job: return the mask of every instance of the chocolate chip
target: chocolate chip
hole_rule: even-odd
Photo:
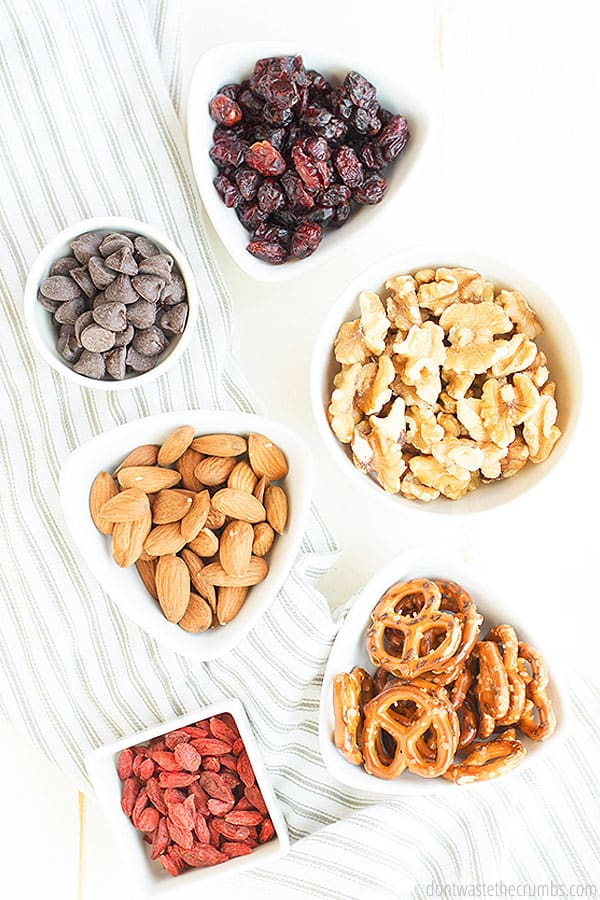
[[[80,296],[61,304],[61,305],[55,313],[55,321],[62,324],[74,325],[79,316],[85,311],[85,300]]]
[[[82,266],[71,269],[70,276],[89,299],[93,298],[97,292],[97,290],[89,274],[89,272],[86,266]]]
[[[143,259],[156,255],[160,252],[156,245],[147,238],[141,235],[135,238],[134,243],[135,250],[139,257]]]
[[[94,309],[103,304],[107,302],[106,295],[104,291],[102,291],[97,293],[93,299],[92,298],[91,308]]]
[[[90,232],[80,236],[71,242],[71,248],[75,257],[82,265],[86,265],[93,256],[97,255],[100,244],[104,236],[97,232]]]
[[[55,313],[61,305],[59,301],[51,300],[43,295],[40,290],[38,293],[38,300],[44,309],[45,309],[51,313]]]
[[[105,292],[106,302],[112,301],[127,304],[134,303],[139,299],[139,295],[132,286],[130,277],[125,274],[119,274],[111,284],[106,288]]]
[[[186,293],[184,280],[179,273],[175,272],[172,276],[171,282],[165,286],[161,294],[160,300],[164,305],[169,306],[177,304],[184,299]]]
[[[75,336],[78,342],[81,343],[81,333],[86,327],[93,323],[93,314],[91,310],[87,310],[80,315],[76,321],[74,326]]]
[[[78,341],[73,326],[69,325],[63,325],[60,330],[57,342],[57,350],[67,362],[72,363],[77,361],[82,351],[81,346]]]
[[[111,349],[114,345],[115,336],[112,332],[96,324],[90,324],[81,333],[80,337],[82,346],[87,350],[98,353]]]
[[[150,357],[144,356],[132,347],[130,347],[127,352],[126,361],[127,365],[131,367],[135,372],[142,373],[148,371],[154,367],[158,360],[158,356]]]
[[[123,346],[112,350],[105,355],[104,359],[107,374],[116,380],[124,380],[126,373],[126,361],[127,349]]]
[[[173,264],[173,258],[168,255],[159,253],[139,263],[139,274],[146,274],[155,275],[162,279],[168,284],[171,280],[171,272]]]
[[[96,379],[102,379],[105,373],[105,362],[103,357],[100,353],[83,350],[79,359],[74,366],[74,371],[82,375]]]
[[[145,356],[156,356],[163,352],[169,342],[161,330],[157,326],[152,326],[146,329],[142,329],[138,330],[131,344],[132,348]]]
[[[116,277],[116,272],[107,266],[104,260],[99,256],[92,256],[89,260],[89,273],[92,280],[96,287],[100,290],[105,289]]]
[[[119,347],[124,346],[130,343],[134,336],[135,332],[134,325],[128,324],[124,330],[115,334],[115,342],[114,346]]]
[[[124,304],[116,302],[110,302],[96,306],[93,311],[93,318],[96,323],[106,329],[112,332],[119,332],[124,330],[127,324],[126,315],[126,308]]]
[[[52,266],[49,273],[50,276],[57,275],[68,275],[72,269],[78,266],[78,262],[73,256],[65,256],[55,261]]]
[[[127,307],[127,322],[137,328],[146,328],[151,326],[155,322],[157,308],[156,304],[150,303],[140,298],[136,303],[132,304]]]
[[[132,250],[128,247],[121,247],[108,257],[105,261],[106,266],[117,272],[134,276],[138,274],[138,266],[133,256]]]
[[[157,302],[165,285],[164,280],[154,275],[146,275],[138,275],[132,278],[132,284],[138,294],[146,300],[152,302]]]
[[[70,277],[63,275],[54,275],[46,278],[40,285],[40,292],[49,299],[61,302],[65,302],[80,296],[81,292],[79,287]]]
[[[188,313],[188,307],[186,303],[178,303],[178,304],[168,307],[161,312],[158,321],[159,326],[165,331],[175,334],[181,334],[184,330]]]
[[[99,252],[102,257],[106,258],[122,247],[128,247],[133,253],[134,247],[133,242],[129,236],[124,233],[113,232],[106,235],[99,246]]]

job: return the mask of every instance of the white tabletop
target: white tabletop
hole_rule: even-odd
[[[358,70],[384,69],[388,79],[420,92],[438,126],[429,159],[401,196],[395,215],[373,223],[360,245],[347,248],[334,261],[297,280],[275,287],[251,281],[238,269],[211,230],[214,251],[234,301],[234,355],[271,415],[301,431],[314,452],[316,464],[316,501],[342,550],[339,560],[319,584],[333,607],[343,602],[405,544],[434,541],[463,554],[492,577],[500,571],[527,604],[527,621],[538,614],[551,623],[563,656],[597,673],[596,632],[590,612],[599,595],[589,573],[589,558],[595,556],[599,494],[596,457],[599,440],[595,363],[599,328],[597,260],[600,140],[600,78],[596,54],[600,12],[585,0],[485,3],[469,0],[378,3],[305,0],[290,5],[257,0],[211,4],[183,0],[186,85],[197,57],[210,46],[231,40],[295,38],[301,43],[343,46]],[[566,463],[531,499],[475,520],[431,521],[426,515],[406,521],[396,510],[356,489],[323,449],[311,415],[307,381],[312,345],[326,311],[344,285],[375,259],[411,245],[445,243],[477,250],[505,260],[545,286],[562,307],[580,345],[587,395],[578,436]],[[103,821],[92,803],[85,803],[85,825],[81,825],[76,791],[8,728],[0,727],[4,814],[0,819],[0,842],[11,847],[7,897],[77,897],[86,900],[130,900],[130,890]],[[40,856],[31,857],[31,821],[36,835],[43,838]]]

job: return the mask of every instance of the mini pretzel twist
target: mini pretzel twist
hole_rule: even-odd
[[[506,774],[518,766],[526,754],[526,750],[523,744],[513,736],[514,730],[511,735],[507,736],[508,732],[500,735],[494,739],[476,744],[471,753],[461,762],[448,768],[443,777],[457,784],[462,784],[493,779]]]
[[[510,702],[510,697],[508,677],[498,645],[492,641],[483,641],[476,644],[475,652],[479,660],[479,671],[476,679],[474,691],[480,709],[480,737],[489,737],[495,729],[495,722],[507,714]]]
[[[436,671],[432,677],[437,683],[446,684],[455,681],[463,669],[477,641],[483,617],[479,614],[475,603],[467,591],[453,581],[433,579],[434,583],[440,588],[441,596],[440,609],[445,612],[451,612],[459,619],[461,627],[461,638],[453,656],[448,660],[440,671]]]
[[[362,749],[366,772],[387,779],[395,778],[407,768],[415,774],[430,778],[440,776],[451,764],[458,744],[459,728],[458,717],[441,690],[426,682],[418,680],[409,684],[392,684],[365,706]]]
[[[373,610],[372,623],[367,636],[367,649],[372,662],[401,678],[410,679],[440,668],[455,652],[461,638],[461,624],[458,618],[449,613],[440,611],[441,591],[435,583],[426,579],[416,579],[395,585],[386,593]]]
[[[363,761],[361,746],[364,704],[373,697],[373,684],[371,676],[361,667],[356,667],[349,673],[343,673],[336,676],[333,682],[334,728],[334,741],[336,746],[351,763],[359,766]]]
[[[512,626],[503,624],[493,627],[486,637],[486,641],[493,641],[501,645],[502,658],[508,681],[509,693],[509,705],[506,714],[496,719],[496,725],[512,725],[518,723],[523,714],[526,698],[526,684],[519,671],[518,658],[518,641],[516,633]]]
[[[554,732],[557,722],[552,703],[546,691],[549,680],[548,672],[543,658],[539,652],[530,645],[520,642],[518,646],[518,662],[519,670],[527,682],[526,689],[527,701],[522,715],[517,725],[523,733],[533,741],[543,741]],[[528,675],[525,663],[531,668],[531,675]],[[538,720],[536,724],[536,713]]]

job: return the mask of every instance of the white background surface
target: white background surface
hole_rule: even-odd
[[[312,0],[275,4],[270,0],[234,0],[212,4],[183,0],[186,84],[195,61],[206,48],[229,40],[295,38],[300,42],[344,47],[353,65],[368,76],[380,71],[397,84],[400,99],[404,82],[420,92],[438,126],[430,154],[396,204],[376,220],[361,244],[346,248],[332,263],[290,283],[275,287],[251,282],[230,260],[212,231],[214,249],[233,298],[235,314],[234,354],[269,413],[298,429],[313,448],[316,464],[316,496],[323,515],[344,551],[320,585],[333,607],[344,601],[405,544],[427,541],[461,553],[493,579],[496,573],[510,586],[532,629],[551,629],[560,655],[598,673],[597,630],[589,613],[599,600],[589,562],[597,553],[599,403],[596,399],[599,334],[598,234],[600,135],[600,68],[597,61],[598,7],[584,0],[478,2],[474,0],[397,0],[377,3]],[[413,244],[450,242],[499,257],[545,285],[566,312],[580,348],[588,394],[577,439],[564,466],[529,497],[507,508],[467,521],[402,515],[354,488],[323,451],[311,415],[307,384],[311,349],[324,313],[345,284],[377,258]],[[131,898],[127,877],[99,812],[86,800],[82,817],[76,790],[8,726],[0,725],[0,758],[3,804],[0,828],[6,898],[48,897],[123,900]]]

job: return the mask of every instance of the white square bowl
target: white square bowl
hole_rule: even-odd
[[[515,772],[521,772],[543,760],[562,743],[570,728],[570,703],[567,690],[555,654],[547,652],[550,639],[543,623],[529,622],[522,612],[524,605],[517,596],[513,605],[507,603],[505,597],[515,597],[515,586],[495,578],[493,585],[469,565],[454,557],[432,549],[418,547],[407,550],[390,562],[365,585],[346,616],[332,647],[325,671],[321,691],[319,721],[319,740],[322,757],[330,773],[340,782],[356,790],[390,796],[404,796],[442,793],[447,797],[466,788],[484,789],[486,784],[502,783]],[[361,666],[370,671],[374,670],[366,649],[366,637],[372,610],[381,597],[394,583],[420,577],[437,578],[456,581],[471,595],[484,619],[481,632],[484,636],[491,627],[503,623],[513,625],[520,640],[530,643],[540,651],[547,662],[550,678],[548,692],[556,713],[558,725],[553,735],[543,742],[535,742],[520,736],[528,751],[520,767],[495,782],[477,782],[467,785],[457,785],[441,777],[428,779],[406,771],[394,780],[379,779],[367,773],[362,766],[354,766],[342,755],[333,742],[334,721],[333,708],[333,679],[338,673],[351,671],[354,666]]]
[[[26,324],[33,344],[42,358],[64,378],[82,387],[100,391],[122,391],[145,385],[162,376],[184,353],[192,337],[196,323],[199,301],[194,275],[182,251],[161,232],[148,224],[129,218],[109,216],[102,216],[81,221],[69,226],[53,238],[42,250],[30,269],[24,291],[24,312]],[[47,277],[54,262],[61,257],[71,253],[71,242],[81,235],[93,231],[106,234],[114,232],[133,232],[148,238],[163,252],[171,255],[185,283],[188,306],[188,316],[183,332],[173,337],[154,368],[144,373],[128,372],[124,380],[96,379],[79,374],[59,353],[57,347],[58,332],[54,324],[52,315],[38,301],[38,292],[41,282]]]
[[[370,66],[363,71],[358,58],[349,58],[344,51],[331,46],[318,48],[287,40],[279,42],[250,42],[230,43],[213,48],[201,56],[192,75],[187,101],[187,132],[190,155],[199,192],[214,227],[230,255],[245,273],[258,281],[279,282],[302,274],[332,258],[344,243],[354,242],[364,229],[371,226],[375,217],[385,215],[396,209],[402,187],[415,170],[416,164],[423,156],[430,129],[429,115],[407,80],[401,85],[391,82],[384,69],[375,70]],[[317,69],[326,77],[341,83],[348,71],[359,70],[375,85],[382,107],[407,116],[411,138],[397,161],[384,170],[387,187],[382,203],[356,209],[342,229],[326,229],[321,245],[311,256],[303,260],[291,258],[281,265],[272,265],[252,256],[245,248],[251,237],[239,221],[234,210],[226,207],[212,183],[218,171],[209,156],[215,122],[209,116],[208,104],[219,88],[228,82],[240,82],[251,75],[256,62],[259,58],[301,54],[306,68]]]
[[[60,477],[60,496],[66,523],[75,544],[95,577],[121,611],[164,645],[187,657],[203,660],[213,659],[231,650],[256,623],[274,599],[288,574],[300,549],[311,499],[313,475],[312,459],[306,447],[291,430],[270,419],[235,411],[185,410],[161,414],[129,422],[94,438],[74,451],[63,464]],[[112,559],[110,539],[96,529],[89,512],[89,493],[92,482],[100,470],[112,471],[134,447],[148,443],[160,444],[176,427],[194,425],[197,434],[228,433],[247,435],[251,432],[264,433],[279,446],[287,458],[290,471],[283,482],[289,501],[288,523],[284,532],[275,542],[269,556],[269,572],[264,580],[252,588],[240,612],[230,623],[199,634],[188,633],[165,618],[159,606],[146,591],[135,567],[120,569]]]
[[[254,867],[267,865],[284,856],[289,851],[289,838],[286,824],[278,801],[272,788],[247,716],[241,703],[235,699],[228,699],[190,712],[99,748],[86,757],[85,762],[89,777],[126,867],[140,894],[150,897],[176,897],[193,890],[199,894],[205,885],[233,876]],[[150,859],[149,846],[122,811],[120,804],[122,783],[117,775],[117,762],[120,752],[129,747],[145,743],[168,732],[226,712],[232,715],[238,727],[275,830],[275,835],[272,840],[255,848],[251,853],[208,868],[189,869],[177,877],[170,876],[158,862]]]
[[[385,503],[396,507],[399,513],[458,515],[484,512],[516,500],[535,487],[563,461],[575,433],[582,400],[582,371],[577,347],[564,314],[542,287],[519,271],[497,259],[474,251],[441,245],[406,249],[377,261],[353,279],[338,296],[325,319],[314,346],[310,374],[311,403],[317,426],[325,445],[338,465],[358,488]],[[431,502],[409,500],[401,494],[387,494],[374,478],[358,469],[353,463],[349,445],[342,444],[332,431],[327,416],[335,374],[340,370],[333,353],[334,340],[342,324],[360,316],[358,297],[362,290],[383,292],[385,281],[394,275],[413,273],[420,269],[441,266],[460,266],[475,269],[500,288],[518,290],[525,296],[538,316],[545,332],[535,340],[547,356],[550,378],[556,382],[556,397],[558,408],[558,424],[563,434],[547,460],[539,464],[528,464],[511,478],[498,480],[479,487],[457,501],[441,497]]]

